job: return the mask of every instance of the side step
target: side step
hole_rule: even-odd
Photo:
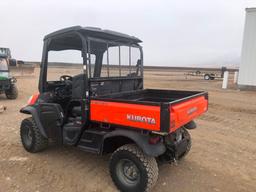
[[[99,148],[95,148],[83,146],[85,145],[83,143],[82,145],[80,144],[79,143],[77,147],[82,150],[84,151],[93,153],[98,154],[100,153]]]
[[[75,145],[79,138],[80,133],[81,129],[81,125],[79,125],[72,123],[67,123],[67,124],[63,126],[63,144],[70,145]]]
[[[92,152],[98,154],[102,153],[101,152],[101,148],[104,135],[108,132],[106,131],[101,131],[93,129],[87,129],[89,130],[85,130],[77,146],[79,148],[84,151]]]

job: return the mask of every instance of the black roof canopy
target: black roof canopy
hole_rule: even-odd
[[[44,37],[44,40],[50,40],[50,44],[48,46],[48,50],[61,50],[72,49],[81,50],[82,48],[82,42],[80,36],[87,37],[89,37],[101,39],[112,41],[120,43],[133,44],[137,44],[143,41],[133,36],[109,30],[103,30],[99,28],[89,27],[74,26],[68,28],[62,29],[49,34]]]

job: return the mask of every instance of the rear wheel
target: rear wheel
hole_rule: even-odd
[[[21,140],[24,148],[29,152],[34,153],[41,151],[47,148],[48,144],[48,139],[43,136],[40,131],[33,119],[34,118],[30,117],[23,120],[21,124],[20,131]]]
[[[204,80],[210,80],[210,75],[209,74],[205,74],[204,76]]]
[[[15,84],[11,84],[10,89],[6,90],[5,93],[7,98],[10,99],[16,99],[18,96],[18,90]]]
[[[182,128],[182,130],[181,130],[183,138],[187,140],[187,145],[185,153],[180,156],[179,159],[183,159],[189,152],[191,148],[192,144],[191,136],[190,135],[188,131],[186,130],[188,129]]]
[[[147,156],[140,148],[133,144],[128,144],[119,148],[112,154],[110,162],[110,173],[113,181],[119,190],[122,191],[131,192],[129,191],[136,192],[149,191],[155,184],[158,178],[158,166],[156,161],[154,157]]]

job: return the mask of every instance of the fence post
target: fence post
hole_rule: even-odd
[[[229,72],[227,71],[225,71],[224,74],[222,86],[222,89],[227,89],[228,82],[228,78]]]
[[[235,71],[234,74],[234,82],[233,80],[234,84],[237,84],[238,78],[238,71]]]

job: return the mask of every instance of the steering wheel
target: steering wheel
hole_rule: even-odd
[[[68,80],[72,81],[72,76],[68,75],[63,75],[60,77],[60,81],[64,81]]]
[[[66,75],[62,75],[61,77],[60,75],[60,80],[62,83],[61,85],[55,88],[54,93],[56,97],[56,98],[60,99],[64,99],[69,97],[71,95],[72,83],[72,76]]]

